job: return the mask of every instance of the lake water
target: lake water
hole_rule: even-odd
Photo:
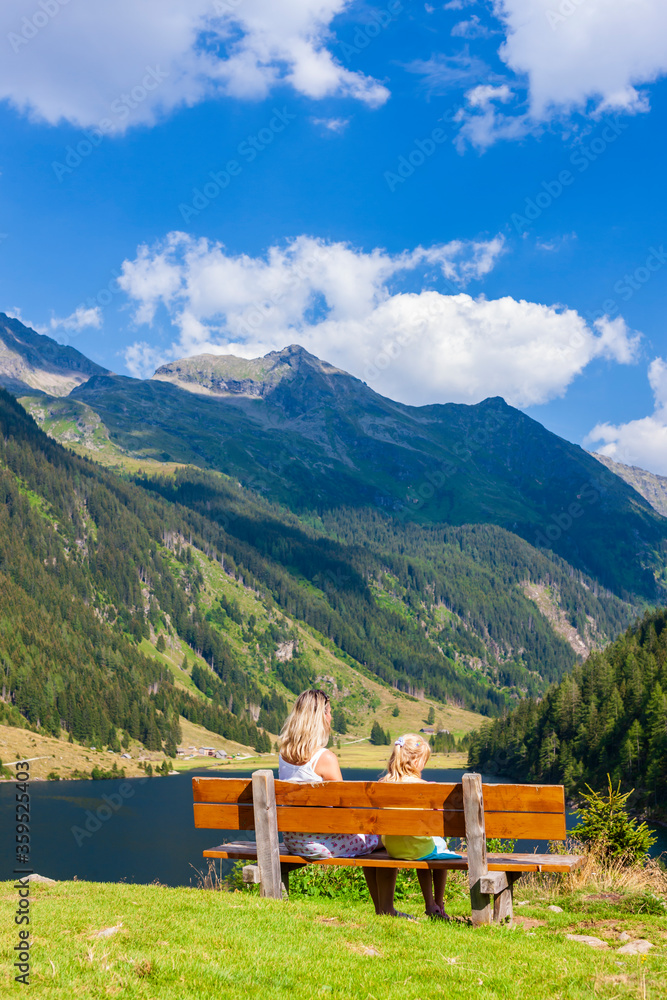
[[[154,881],[173,886],[197,884],[197,871],[208,870],[201,851],[227,840],[255,839],[251,832],[198,830],[193,827],[192,776],[248,776],[251,771],[219,771],[192,771],[175,776],[123,781],[85,781],[35,782],[31,784],[31,866],[34,871],[58,880],[79,879],[89,881],[150,883]],[[1,832],[0,880],[12,880],[14,864],[14,783],[4,781],[0,786],[0,828]],[[428,770],[428,779],[440,781],[460,781],[464,770]],[[347,780],[377,780],[377,771],[346,769],[342,773]],[[107,816],[91,834],[85,828],[89,814],[101,808],[101,816]],[[660,839],[653,852],[667,851],[667,830],[658,828]],[[535,843],[519,842],[515,849],[533,851]],[[133,794],[122,798],[118,789],[130,785]],[[570,829],[578,820],[570,814],[566,823]]]

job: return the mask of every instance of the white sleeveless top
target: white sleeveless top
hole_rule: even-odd
[[[321,755],[327,748],[322,746],[307,763],[298,765],[289,763],[279,756],[279,780],[294,782],[304,782],[313,783],[322,782],[323,778],[315,772],[314,768]]]

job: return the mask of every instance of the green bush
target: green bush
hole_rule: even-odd
[[[606,794],[596,792],[587,785],[588,794],[582,795],[586,805],[577,810],[583,821],[573,829],[572,836],[583,843],[589,845],[603,857],[619,859],[630,865],[646,858],[650,848],[657,840],[645,823],[629,816],[627,809],[627,801],[632,792],[620,793],[620,782],[615,790],[608,774],[608,789]]]
[[[370,738],[370,742],[375,745],[390,745],[391,739],[389,732],[384,730],[377,721],[374,721],[371,731]]]
[[[125,778],[125,768],[118,769],[116,762],[113,762],[112,768],[107,770],[94,766],[92,772],[92,780],[109,780]]]
[[[371,901],[362,868],[357,866],[346,867],[308,865],[289,874],[289,893],[291,898],[301,897],[338,899],[352,901]],[[396,886],[395,901],[402,901],[421,898],[416,869],[399,869]],[[255,894],[259,892],[259,885],[243,883],[242,868],[250,862],[240,861],[234,864],[232,870],[226,879],[226,887],[231,890],[239,890]],[[449,872],[446,895],[446,900],[458,895],[467,895],[467,873]]]

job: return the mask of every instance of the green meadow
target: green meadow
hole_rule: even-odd
[[[515,925],[473,929],[466,921],[470,905],[461,875],[449,880],[447,909],[454,919],[450,923],[429,921],[421,913],[421,900],[413,875],[400,886],[398,906],[418,919],[376,918],[367,899],[293,894],[289,902],[266,901],[251,891],[223,891],[143,885],[70,882],[31,886],[31,951],[30,996],[47,998],[104,997],[216,1000],[312,1000],[425,1000],[432,997],[522,1000],[582,1000],[631,997],[657,1000],[667,994],[667,909],[659,894],[632,888],[609,893],[591,884],[564,893],[555,881],[518,883]],[[0,990],[8,995],[21,989],[13,980],[13,947],[19,940],[12,916],[17,895],[11,883],[1,883],[2,910]],[[622,933],[631,941],[645,939],[655,945],[646,955],[619,954]],[[593,935],[603,943],[598,949],[566,938],[567,933]],[[303,882],[301,891],[318,892],[313,879]],[[562,913],[547,909],[558,904]]]

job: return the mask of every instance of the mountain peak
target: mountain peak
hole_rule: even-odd
[[[171,362],[159,367],[153,375],[154,380],[170,382],[188,391],[206,395],[252,397],[264,397],[286,379],[291,379],[298,375],[316,374],[325,376],[338,375],[353,379],[353,377],[325,361],[321,360],[298,344],[292,344],[282,349],[267,353],[264,357],[248,359],[233,355],[203,354]]]
[[[50,337],[38,333],[14,318],[0,312],[0,385],[16,395],[26,395],[43,392],[53,396],[66,396],[76,387],[87,381],[92,376],[98,374],[108,374],[108,370],[91,361],[74,348],[59,344]]]

